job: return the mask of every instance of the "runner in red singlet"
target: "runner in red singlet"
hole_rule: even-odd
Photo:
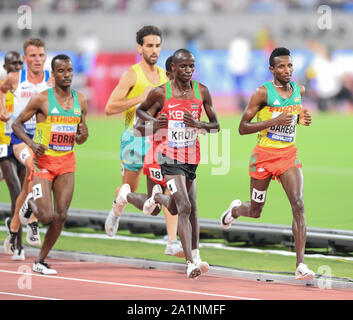
[[[199,227],[197,213],[195,209],[196,201],[196,196],[191,198],[189,194],[195,183],[196,171],[200,158],[200,148],[198,138],[199,130],[219,132],[218,118],[212,105],[212,100],[207,87],[195,81],[191,80],[194,70],[195,59],[192,53],[185,49],[180,49],[174,53],[172,66],[175,79],[164,85],[151,90],[145,101],[137,108],[136,115],[146,122],[146,126],[151,125],[151,129],[155,135],[155,140],[160,139],[158,158],[162,173],[171,195],[166,195],[162,193],[157,193],[152,196],[155,203],[165,205],[172,214],[178,214],[178,232],[184,251],[187,264],[187,278],[197,278],[201,273],[202,267],[193,254],[192,245],[194,237],[198,237]],[[200,122],[202,105],[210,122]],[[150,115],[159,114],[157,118]]]

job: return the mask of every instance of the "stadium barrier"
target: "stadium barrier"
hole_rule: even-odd
[[[248,246],[282,245],[294,249],[294,239],[292,233],[291,226],[284,225],[241,222],[237,221],[227,230],[223,230],[218,219],[206,219],[200,218],[200,239],[223,239],[230,243],[243,243]],[[333,229],[311,228],[307,228],[306,249],[322,248],[330,250],[332,254],[339,253],[347,253],[353,251],[353,231]],[[145,216],[141,213],[124,213],[120,219],[119,230],[129,230],[132,234],[147,233],[152,233],[157,236],[161,236],[166,234],[165,215],[155,216]],[[104,230],[105,220],[109,212],[101,210],[77,209],[73,208],[69,210],[67,220],[65,224],[65,228],[76,227],[88,227],[98,231]],[[10,215],[10,203],[0,203],[0,218],[1,220]]]

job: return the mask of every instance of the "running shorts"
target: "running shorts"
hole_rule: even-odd
[[[181,175],[185,176],[188,180],[193,181],[196,177],[196,170],[198,166],[197,164],[193,164],[183,163],[171,158],[170,158],[159,152],[157,158],[158,156],[158,161],[161,168],[162,173],[163,177],[167,175]]]
[[[162,174],[161,168],[157,161],[153,155],[154,149],[150,148],[145,157],[143,167],[143,174],[147,176],[150,180],[154,181],[156,184],[160,184],[162,187],[166,187],[166,182]]]
[[[54,156],[44,155],[40,157],[34,155],[31,171],[29,178],[32,182],[34,176],[40,178],[47,179],[45,180],[53,181],[55,177],[68,173],[75,172],[76,170],[76,161],[74,152],[72,152],[62,156]]]
[[[272,180],[276,178],[279,180],[279,176],[289,169],[293,167],[297,167],[301,168],[302,166],[301,162],[297,159],[297,149],[294,145],[284,148],[269,148],[263,147],[256,145],[251,154],[249,165],[249,175],[253,178],[262,180],[272,176]]]
[[[120,154],[120,158],[122,166],[127,170],[132,171],[139,171],[143,166],[144,158],[147,152],[151,146],[146,137],[134,137],[133,130],[125,130],[121,137]]]

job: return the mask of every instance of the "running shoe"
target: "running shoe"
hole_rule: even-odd
[[[39,273],[46,275],[52,275],[57,274],[57,271],[51,268],[49,264],[45,263],[44,259],[42,259],[38,262],[34,262],[33,265],[33,271]]]
[[[187,278],[190,279],[196,279],[201,275],[201,271],[199,267],[196,264],[189,261],[187,261]]]
[[[157,184],[153,187],[152,192],[152,194],[150,198],[145,201],[143,208],[143,214],[146,215],[151,215],[152,213],[155,209],[158,206],[160,210],[160,204],[156,203],[154,199],[155,195],[158,193],[163,193],[161,186],[158,184]]]
[[[14,261],[21,261],[25,260],[25,256],[23,248],[18,248],[20,249],[15,249],[13,254],[12,259]]]
[[[305,280],[309,281],[314,279],[315,277],[315,273],[307,267],[307,265],[303,263],[300,263],[297,268],[295,274],[296,280]]]
[[[131,189],[129,184],[123,184],[120,189],[118,194],[113,204],[113,212],[115,216],[120,217],[123,212],[123,211],[128,203],[127,199],[127,195],[131,192]]]
[[[232,215],[231,213],[233,208],[241,206],[241,204],[242,204],[240,200],[233,200],[230,205],[229,208],[225,211],[223,213],[221,217],[221,225],[223,229],[229,229],[231,225],[235,219]]]
[[[3,243],[5,253],[9,254],[13,254],[15,250],[15,247],[18,234],[17,232],[11,232],[10,226],[11,224],[11,217],[10,219],[9,217],[5,219],[5,227],[8,235],[4,241],[4,245]]]
[[[202,274],[207,273],[209,271],[210,267],[208,263],[202,260],[200,256],[199,251],[198,249],[194,249],[193,251],[192,249],[192,254],[194,263],[200,268]]]
[[[29,244],[35,246],[40,246],[41,244],[41,240],[39,232],[38,223],[37,221],[30,223],[27,226],[27,234],[26,239],[28,243]]]
[[[164,253],[167,255],[174,256],[178,257],[183,258],[185,257],[183,249],[178,242],[179,241],[172,241],[172,242],[167,244],[166,248]]]
[[[113,210],[114,209],[111,209],[106,219],[105,224],[105,229],[106,233],[109,237],[113,237],[116,234],[117,230],[118,230],[120,217],[115,216]]]
[[[23,204],[20,209],[19,214],[20,221],[22,225],[28,225],[30,217],[32,213],[32,209],[30,208],[28,204],[28,200],[31,198],[33,198],[33,195],[30,191],[27,196]]]

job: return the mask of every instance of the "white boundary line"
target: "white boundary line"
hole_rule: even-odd
[[[19,272],[4,270],[0,270],[1,273],[15,274],[40,277],[53,279],[66,280],[80,282],[99,284],[103,284],[117,286],[134,288],[164,291],[181,293],[185,293],[199,295],[215,297],[227,298],[231,299],[250,300],[262,300],[260,299],[251,298],[247,297],[233,296],[217,294],[201,292],[185,290],[165,288],[148,286],[128,284],[124,283],[106,282],[107,281],[89,280],[85,279],[73,278],[54,276],[43,275],[31,273],[32,274]]]
[[[61,299],[53,298],[37,296],[21,294],[16,293],[4,292],[0,292],[0,296],[1,294],[4,295],[17,296],[30,298],[34,298],[46,300],[63,300]]]

